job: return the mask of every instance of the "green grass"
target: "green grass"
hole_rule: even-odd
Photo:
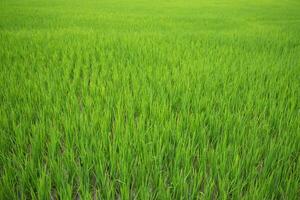
[[[192,1],[188,0],[100,0],[75,0],[0,0],[0,199],[218,199],[299,199],[300,193],[300,2],[296,0],[211,0]]]

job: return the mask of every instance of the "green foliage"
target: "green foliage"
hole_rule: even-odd
[[[87,1],[79,0],[0,0],[0,199],[213,199],[297,199],[300,195],[300,24],[300,2],[296,0],[277,1],[273,0],[240,1],[236,0],[191,1],[179,0],[172,1],[120,0]]]

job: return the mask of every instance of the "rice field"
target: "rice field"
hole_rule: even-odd
[[[0,0],[0,200],[21,199],[186,199],[279,199],[296,200],[300,198],[300,2],[296,0],[196,0],[23,0]]]

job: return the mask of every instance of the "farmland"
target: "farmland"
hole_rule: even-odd
[[[294,0],[277,1],[273,0],[197,0],[117,0],[0,0],[0,199],[205,199],[299,199],[300,193],[300,1]]]

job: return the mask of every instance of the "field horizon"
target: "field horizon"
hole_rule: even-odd
[[[159,199],[279,199],[298,200],[300,195],[300,0],[277,1],[273,0],[190,0],[152,0],[74,0],[0,0],[0,199]]]

